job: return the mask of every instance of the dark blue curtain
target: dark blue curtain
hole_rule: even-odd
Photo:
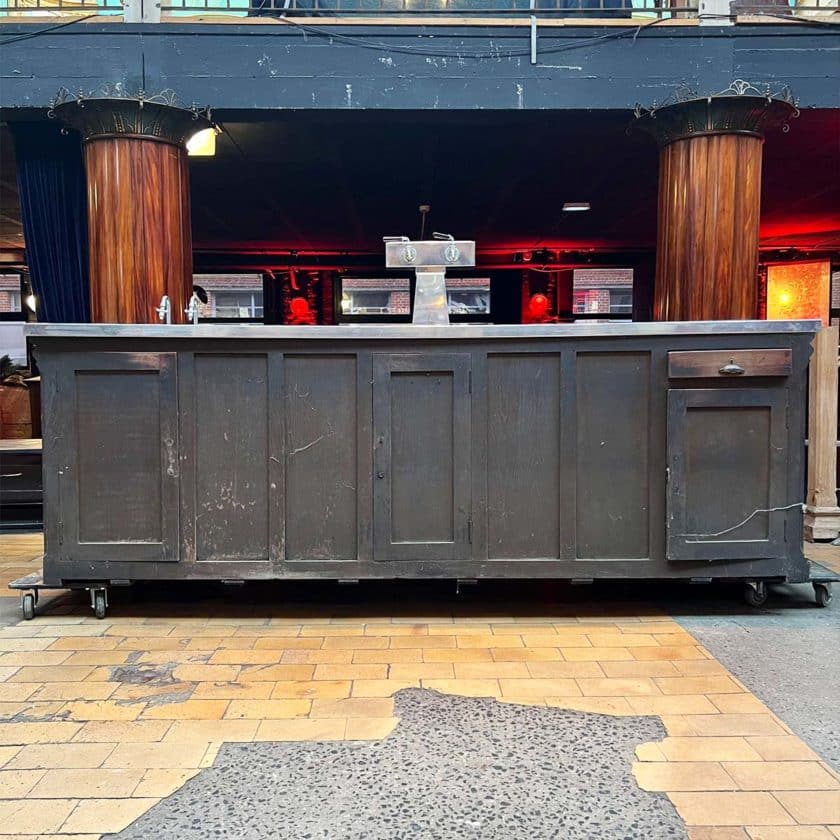
[[[81,143],[77,135],[62,135],[57,125],[50,123],[10,123],[15,143],[19,197],[27,260],[33,291],[37,298],[37,319],[41,322],[77,323],[90,321],[86,189]]]

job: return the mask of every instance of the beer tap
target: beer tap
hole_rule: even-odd
[[[164,322],[168,325],[171,324],[171,303],[170,299],[167,295],[163,295],[159,305],[155,310],[156,313],[160,321]]]
[[[197,294],[194,291],[188,303],[188,307],[184,311],[187,316],[189,321],[194,325],[198,325],[199,308],[201,301]]]

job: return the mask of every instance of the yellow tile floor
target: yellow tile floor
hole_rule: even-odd
[[[632,614],[606,615],[598,604],[557,615],[381,615],[338,614],[328,605],[246,617],[193,607],[189,614],[165,615],[147,607],[145,615],[95,620],[80,600],[72,608],[0,629],[0,838],[93,838],[122,829],[213,761],[222,741],[379,739],[396,727],[391,695],[401,687],[420,686],[461,695],[494,697],[503,702],[554,706],[613,715],[658,715],[668,734],[661,742],[640,744],[632,771],[641,789],[666,793],[689,828],[691,840],[827,840],[840,837],[840,778],[672,618],[637,603]],[[0,536],[0,597],[18,597],[4,589],[7,580],[40,568],[41,538],[29,536]],[[114,680],[113,669],[123,666],[158,675],[146,683]]]

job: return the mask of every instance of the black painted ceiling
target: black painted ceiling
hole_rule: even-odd
[[[429,228],[477,240],[481,249],[552,247],[637,248],[655,245],[657,153],[653,140],[640,133],[626,132],[633,116],[626,112],[388,112],[280,112],[273,122],[250,123],[225,118],[215,158],[192,159],[191,170],[195,246],[204,249],[380,251],[383,234],[419,234],[419,204],[430,203]],[[762,238],[765,245],[840,248],[840,111],[805,111],[787,133],[772,131],[765,144]],[[571,214],[560,211],[564,201],[591,201],[591,212]]]
[[[209,251],[307,252],[340,251],[382,253],[381,237],[385,234],[419,235],[418,204],[431,204],[428,228],[476,239],[481,249],[569,248],[621,249],[654,247],[656,226],[657,152],[653,141],[641,133],[626,133],[633,117],[629,112],[517,111],[509,112],[279,111],[271,122],[250,123],[241,116],[220,115],[223,128],[214,158],[191,158],[193,238],[203,264],[214,261]],[[762,243],[765,248],[797,247],[840,251],[840,110],[804,111],[788,132],[770,131],[765,145],[762,208]],[[0,250],[22,247],[12,148],[6,128],[0,134]],[[561,212],[563,201],[590,201],[591,212],[571,214]]]

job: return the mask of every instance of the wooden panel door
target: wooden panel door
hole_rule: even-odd
[[[176,370],[174,353],[104,353],[67,356],[61,383],[62,428],[54,430],[65,460],[59,472],[61,514],[60,555],[62,559],[101,561],[178,561],[178,516],[179,449],[178,444]],[[70,393],[64,393],[64,383],[70,383]]]
[[[185,464],[184,495],[189,494],[193,512],[185,516],[185,525],[189,530],[187,542],[195,556],[185,558],[198,563],[244,561],[268,564],[280,559],[280,476],[282,452],[282,415],[279,401],[282,358],[277,353],[230,354],[196,353],[190,359],[182,356],[183,385],[192,384],[191,399],[185,399],[184,421],[189,419],[191,427],[184,436],[193,457]]]
[[[356,560],[358,555],[357,528],[359,497],[357,433],[360,425],[357,358],[352,354],[290,354],[285,356],[285,420],[286,436],[285,459],[285,561],[290,564],[305,562],[343,562]],[[369,368],[365,377],[369,395]]]
[[[412,560],[455,561],[468,559],[471,527],[470,476],[470,358],[468,354],[428,354],[406,355],[374,354],[374,548],[376,560]]]
[[[786,510],[771,510],[785,507],[796,501],[786,497],[788,391],[784,389],[730,388],[722,389],[670,390],[668,397],[667,560],[735,560],[784,557]]]

